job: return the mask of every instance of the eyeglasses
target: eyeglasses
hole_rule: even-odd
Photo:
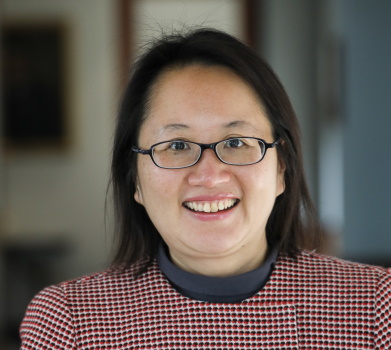
[[[265,156],[267,149],[272,148],[279,144],[281,139],[268,143],[262,139],[253,137],[234,137],[213,143],[207,144],[181,140],[175,140],[156,143],[146,150],[133,146],[131,151],[145,155],[149,155],[156,166],[166,169],[179,169],[189,167],[195,165],[200,159],[204,150],[208,149],[212,149],[220,161],[226,164],[242,166],[254,164],[260,162]]]

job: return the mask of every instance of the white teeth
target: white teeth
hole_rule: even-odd
[[[198,212],[204,212],[208,213],[212,212],[212,213],[227,209],[231,207],[235,204],[237,200],[235,199],[226,199],[221,201],[213,202],[198,203],[196,202],[185,202],[184,205],[190,209],[191,209]]]

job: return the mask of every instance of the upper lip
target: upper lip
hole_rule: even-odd
[[[199,195],[191,197],[185,199],[184,202],[194,202],[201,201],[210,202],[222,200],[227,199],[238,199],[234,195],[225,193],[220,193],[222,194],[208,195]]]

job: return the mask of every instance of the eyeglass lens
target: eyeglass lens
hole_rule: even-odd
[[[221,141],[216,144],[215,150],[219,158],[224,162],[235,165],[245,165],[255,163],[261,160],[265,152],[265,144],[257,139],[253,138],[233,138]],[[170,168],[179,168],[192,165],[197,162],[201,154],[202,149],[201,146],[195,143],[179,140],[175,140],[158,144],[153,149],[152,155],[155,162],[158,166]]]

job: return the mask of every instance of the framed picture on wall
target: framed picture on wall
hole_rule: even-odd
[[[2,26],[1,33],[2,98],[3,110],[2,131],[5,150],[31,150],[44,148],[61,149],[65,147],[68,138],[67,131],[67,125],[65,87],[65,33],[64,26],[59,24],[15,23]]]

